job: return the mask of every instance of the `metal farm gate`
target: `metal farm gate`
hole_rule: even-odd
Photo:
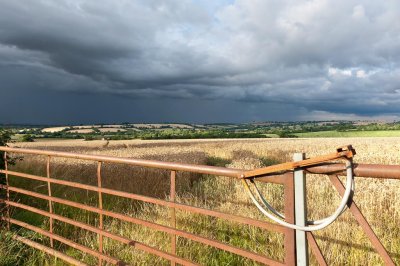
[[[0,147],[0,151],[4,151],[5,169],[0,169],[0,173],[5,179],[0,188],[6,191],[6,197],[0,200],[6,207],[4,214],[1,218],[9,230],[13,224],[33,231],[50,239],[50,245],[46,246],[16,234],[15,239],[74,265],[86,265],[54,248],[54,240],[88,254],[97,257],[99,265],[108,264],[127,265],[122,261],[105,253],[103,247],[104,238],[109,238],[137,249],[161,257],[170,261],[172,265],[196,265],[198,264],[178,256],[176,250],[177,237],[184,238],[250,259],[261,264],[274,265],[308,265],[308,247],[311,251],[321,266],[327,264],[312,233],[288,228],[281,225],[209,209],[182,204],[175,201],[176,193],[176,172],[187,172],[230,177],[237,179],[241,179],[246,175],[246,171],[242,170],[219,167],[113,157],[78,154],[65,152],[37,150],[6,147]],[[176,210],[181,210],[196,214],[214,217],[244,225],[248,225],[284,234],[284,244],[285,256],[283,261],[277,261],[259,254],[215,240],[181,230],[176,229]],[[344,164],[338,163],[325,163],[298,168],[278,174],[274,173],[257,174],[257,181],[284,185],[284,213],[286,222],[304,226],[307,215],[305,205],[305,179],[306,173],[329,175],[330,180],[339,194],[343,196],[345,188],[338,176],[345,175]],[[167,200],[114,190],[102,187],[102,166],[108,163],[113,163],[168,170],[170,174],[170,194]],[[111,195],[158,205],[170,208],[169,226],[148,221],[112,211],[103,208],[103,195]],[[105,216],[146,227],[150,229],[169,234],[171,239],[169,252],[163,251],[159,249],[108,231],[103,228],[103,221]],[[87,160],[97,162],[97,186],[53,178],[50,172],[50,165],[52,157]],[[28,154],[47,158],[47,176],[39,176],[26,173],[10,171],[6,155],[10,154]],[[98,234],[98,250],[74,242],[53,232],[54,221],[59,221]],[[354,201],[350,199],[347,203],[347,207],[363,230],[386,265],[394,265],[393,260],[373,231]],[[69,200],[53,197],[51,188],[53,184],[70,188],[75,188],[98,193],[98,205],[95,207]],[[400,166],[365,164],[354,164],[353,173],[355,177],[400,179]],[[54,203],[81,209],[98,215],[99,226],[97,227],[56,214],[52,207]],[[49,231],[16,219],[10,213],[11,207],[15,213],[23,210],[41,215],[49,221]],[[43,194],[10,185],[8,180],[13,176],[43,182],[47,187],[47,194]],[[48,210],[40,209],[18,202],[18,195],[23,195],[48,201]],[[299,160],[304,159],[304,154],[297,154],[294,159]]]

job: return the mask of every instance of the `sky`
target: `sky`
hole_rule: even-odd
[[[317,0],[313,1],[251,0],[224,1],[210,0],[171,0],[167,1],[143,0],[86,1],[80,0],[30,1],[0,0],[0,123],[61,124],[140,122],[174,122],[197,123],[358,119],[400,120],[400,0],[372,0],[357,1]]]

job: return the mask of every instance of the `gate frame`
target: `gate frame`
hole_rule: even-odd
[[[77,265],[83,265],[72,258],[52,248],[54,239],[98,258],[100,266],[105,261],[118,265],[123,265],[122,261],[103,253],[102,244],[103,237],[108,237],[171,261],[171,265],[178,263],[184,265],[197,265],[176,255],[176,236],[183,237],[263,263],[274,265],[308,265],[307,241],[320,266],[327,264],[312,233],[301,232],[278,225],[249,218],[182,204],[175,202],[175,177],[177,171],[181,171],[239,178],[243,177],[244,170],[219,167],[196,165],[114,157],[39,150],[4,147],[0,147],[0,151],[4,151],[5,167],[0,173],[5,175],[6,185],[0,185],[1,188],[6,190],[6,199],[1,200],[6,206],[6,217],[1,218],[7,222],[7,227],[10,231],[10,224],[14,224],[37,232],[50,238],[51,248],[16,235],[15,239]],[[285,234],[285,262],[276,261],[258,254],[217,241],[176,229],[175,209],[197,213],[253,226]],[[119,163],[152,168],[164,169],[170,171],[171,192],[169,201],[105,188],[101,185],[101,166],[105,163]],[[317,174],[328,174],[331,182],[342,196],[345,188],[337,175],[343,175],[344,164],[335,163],[329,164],[307,167],[278,175],[268,175],[257,177],[257,181],[284,185],[284,211],[287,223],[305,224],[306,217],[305,184],[306,172]],[[171,211],[171,226],[165,226],[115,213],[103,209],[101,203],[103,193],[138,200],[169,207]],[[111,233],[103,229],[102,219],[104,215],[145,226],[171,235],[171,252],[165,252],[149,246]],[[86,185],[79,183],[51,178],[50,173],[50,157],[61,157],[97,161],[97,186]],[[16,153],[42,155],[47,156],[47,177],[42,177],[8,170],[7,153]],[[96,233],[99,237],[99,250],[93,250],[75,243],[53,233],[53,220],[63,221]],[[52,196],[51,187],[52,183],[99,192],[99,208],[93,207]],[[52,207],[53,203],[63,204],[98,213],[101,222],[98,228],[69,219],[53,213]],[[390,165],[355,164],[354,175],[366,177],[400,179],[400,166]],[[353,200],[348,201],[349,208],[377,251],[381,256],[386,265],[394,265],[394,263]],[[50,231],[44,230],[9,217],[11,206],[35,212],[48,217],[50,222]],[[47,183],[48,195],[41,194],[18,188],[9,185],[9,175],[41,181]],[[17,192],[49,201],[49,212],[15,202],[10,200],[10,192]],[[305,154],[296,154],[294,160],[299,160]]]

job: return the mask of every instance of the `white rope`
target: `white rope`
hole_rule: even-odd
[[[336,220],[346,209],[348,200],[349,200],[352,190],[354,186],[353,173],[353,169],[351,161],[347,159],[346,164],[346,171],[347,175],[346,184],[346,189],[340,204],[334,213],[330,216],[326,218],[320,220],[312,221],[308,221],[307,224],[311,224],[313,226],[300,226],[293,224],[284,221],[284,215],[275,210],[262,196],[256,185],[253,183],[256,189],[258,195],[267,209],[276,215],[276,216],[270,213],[264,208],[260,204],[256,199],[247,182],[245,179],[241,179],[245,188],[253,202],[260,211],[266,216],[279,224],[292,229],[304,231],[314,231],[322,229],[326,227]],[[275,216],[281,217],[279,218]]]
[[[285,215],[281,213],[271,206],[262,195],[256,184],[252,178],[250,181],[253,185],[256,191],[257,196],[259,197],[264,206],[268,208],[274,214],[282,219],[285,219]],[[327,219],[320,219],[322,220],[307,221],[307,224],[314,225],[320,224],[326,220]],[[355,188],[355,186],[354,179],[352,179],[352,184],[351,188],[353,192]],[[341,214],[346,211],[347,207],[347,203],[344,209],[343,209]]]

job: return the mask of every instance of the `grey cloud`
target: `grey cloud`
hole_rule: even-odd
[[[372,1],[253,1],[249,0],[225,1],[104,1],[37,1],[31,2],[4,0],[0,2],[0,70],[1,92],[20,86],[22,91],[46,90],[55,92],[78,93],[82,92],[135,100],[139,98],[149,98],[192,102],[199,99],[210,104],[215,99],[223,101],[223,106],[253,104],[263,110],[278,105],[291,106],[282,116],[294,120],[308,112],[353,114],[370,116],[388,114],[400,116],[400,63],[400,5],[398,1],[392,0],[382,2]],[[249,118],[253,117],[247,109]]]

